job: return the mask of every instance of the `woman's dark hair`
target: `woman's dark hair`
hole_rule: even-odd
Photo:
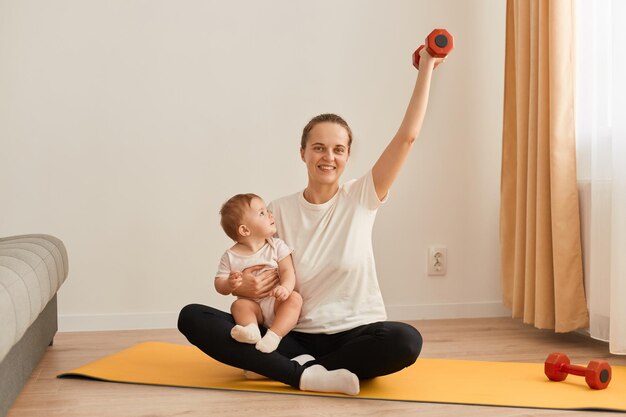
[[[348,142],[348,149],[349,151],[352,141],[352,132],[347,122],[343,118],[338,115],[330,113],[324,113],[326,114],[321,114],[311,119],[304,128],[303,131],[301,141],[301,149],[305,149],[308,140],[308,136],[313,127],[318,124],[326,122],[335,123],[345,128],[348,134],[349,139]]]

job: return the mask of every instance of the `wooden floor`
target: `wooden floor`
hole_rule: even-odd
[[[158,341],[186,344],[186,340],[175,329],[131,331],[59,333],[8,414],[9,417],[138,416],[235,416],[239,417],[282,416],[543,416],[608,416],[609,413],[476,406],[316,397],[234,392],[110,383],[71,379],[57,379],[56,375],[143,341]],[[607,344],[593,340],[581,334],[555,334],[549,331],[542,331],[508,318],[489,318],[485,319],[436,320],[409,322],[421,331],[424,338],[422,357],[435,358],[530,362],[542,363],[549,352],[558,351],[568,353],[574,363],[586,363],[592,358],[608,358],[612,365],[626,365],[626,357],[609,355]]]

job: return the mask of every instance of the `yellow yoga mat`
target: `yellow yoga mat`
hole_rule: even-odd
[[[614,366],[611,384],[604,390],[593,390],[587,387],[583,377],[569,376],[565,382],[549,382],[543,373],[543,363],[519,363],[433,359],[421,358],[412,366],[394,374],[361,382],[361,393],[356,397],[298,391],[281,383],[268,380],[246,380],[241,370],[217,362],[205,355],[197,347],[157,342],[145,342],[94,362],[59,375],[59,377],[81,376],[106,381],[184,387],[308,395],[337,396],[353,398],[482,405],[560,409],[585,409],[626,411],[626,366]]]

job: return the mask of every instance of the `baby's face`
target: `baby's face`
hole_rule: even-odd
[[[263,200],[255,197],[251,202],[249,208],[246,213],[245,223],[254,235],[267,238],[272,237],[276,232],[276,228],[274,218],[271,212],[269,212]]]

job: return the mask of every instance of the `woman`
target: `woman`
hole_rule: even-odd
[[[432,57],[424,47],[420,53],[420,69],[406,113],[397,132],[370,171],[359,179],[340,184],[339,180],[349,158],[352,134],[346,122],[338,116],[329,114],[317,116],[304,128],[300,153],[308,171],[308,183],[304,191],[276,200],[270,206],[276,219],[279,237],[294,249],[293,259],[298,281],[298,289],[304,301],[301,317],[296,329],[283,338],[277,350],[267,355],[258,351],[253,346],[236,342],[229,334],[234,322],[231,315],[210,307],[196,304],[187,306],[180,313],[179,328],[189,341],[220,362],[254,372],[303,390],[334,392],[356,395],[359,391],[359,380],[394,373],[414,363],[421,351],[422,339],[418,331],[408,324],[386,321],[386,314],[376,275],[371,238],[377,208],[385,201],[389,190],[397,177],[421,129],[427,105],[431,79],[435,64],[444,60]],[[260,298],[265,297],[277,282],[276,272],[270,271],[254,276],[255,268],[243,272],[243,283],[234,294],[241,297]]]

